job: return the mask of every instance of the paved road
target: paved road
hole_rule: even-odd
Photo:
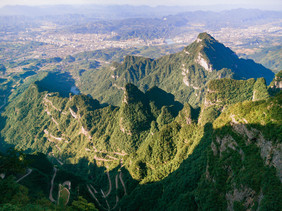
[[[28,173],[23,176],[16,181],[18,183],[19,182],[30,174],[31,174],[32,170],[32,169],[29,168],[28,171]]]
[[[49,198],[52,202],[56,202],[53,197],[52,195],[53,189],[54,180],[56,176],[57,170],[54,166],[54,174],[51,181],[51,186],[50,191]]]

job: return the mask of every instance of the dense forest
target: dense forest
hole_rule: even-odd
[[[14,145],[18,150],[11,150],[1,155],[1,184],[2,191],[1,206],[4,210],[13,209],[60,209],[79,210],[112,209],[135,210],[192,209],[214,210],[223,209],[235,210],[251,208],[266,210],[279,210],[281,206],[281,180],[279,160],[281,143],[281,92],[274,86],[267,87],[264,79],[241,81],[230,79],[222,79],[210,81],[204,103],[200,111],[186,104],[175,101],[174,96],[156,87],[149,89],[145,94],[132,84],[126,84],[120,107],[102,105],[97,101],[86,95],[75,95],[63,96],[59,93],[53,93],[46,90],[46,81],[44,79],[33,84],[8,105],[1,118],[2,149]],[[50,194],[55,203],[49,202]]]

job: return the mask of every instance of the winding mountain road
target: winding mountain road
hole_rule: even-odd
[[[108,197],[109,193],[110,194],[112,190],[112,185],[109,173],[109,171],[107,171],[107,175],[109,183],[109,189],[107,193],[106,192],[105,197]]]
[[[124,182],[122,178],[122,172],[120,172],[119,177],[123,187],[125,194],[123,195],[127,195],[126,187]]]
[[[33,169],[28,168],[28,173],[23,176],[16,181],[17,184],[19,182],[30,174],[31,174],[32,170]]]
[[[106,210],[107,210],[107,209],[103,207],[96,197],[95,195],[91,190],[88,184],[87,187],[87,188],[90,194],[95,200],[98,204],[99,206]]]
[[[49,93],[47,93],[44,98],[43,100],[46,102],[48,102],[53,108],[54,109],[60,112],[62,112],[61,109],[56,108],[53,104],[53,102],[46,98],[49,96],[51,96],[51,94]]]
[[[98,193],[94,187],[91,184],[87,185],[86,185],[88,190],[90,194],[93,198],[98,204],[101,209],[110,211],[116,209],[117,206],[119,201],[120,200],[118,196],[117,191],[119,187],[119,179],[121,183],[124,191],[124,196],[127,195],[127,192],[125,184],[122,177],[122,172],[117,173],[115,176],[114,183],[115,181],[115,189],[116,189],[115,193],[115,197],[116,201],[112,208],[111,207],[107,199],[108,199],[108,197],[111,193],[113,188],[112,185],[113,185],[111,180],[109,171],[106,172],[108,179],[109,183],[109,187],[107,193],[103,193],[105,192],[101,189],[100,190],[102,197],[105,201],[106,207],[108,208],[103,207],[102,205],[97,198],[95,194],[99,194]]]
[[[99,192],[90,184],[90,186],[92,189],[92,191],[93,189],[96,194]]]
[[[51,186],[50,191],[49,198],[51,202],[56,202],[53,197],[52,195],[53,189],[54,180],[56,176],[57,170],[54,166],[54,174],[51,181]]]
[[[111,210],[111,209],[105,195],[102,189],[101,190],[102,195],[106,202],[108,209],[106,210]]]

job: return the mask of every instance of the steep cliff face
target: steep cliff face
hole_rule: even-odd
[[[221,201],[224,209],[231,210],[235,210],[241,207],[243,209],[273,209],[273,204],[279,207],[281,203],[274,195],[281,195],[280,186],[281,188],[281,165],[277,164],[281,161],[282,148],[281,147],[281,134],[277,131],[281,131],[281,106],[281,95],[274,98],[255,102],[247,101],[233,105],[226,109],[213,123],[215,130],[210,152],[208,156],[208,167],[206,173],[205,182],[213,184],[209,187],[219,194],[216,199]],[[269,202],[268,198],[272,198]],[[220,188],[219,184],[223,185]]]
[[[137,87],[131,84],[126,84],[123,99],[120,111],[120,118],[119,122],[120,126],[122,132],[128,134],[128,135],[137,134],[150,128],[150,124],[153,119],[153,116],[150,109],[149,102],[144,93],[140,91]]]
[[[274,79],[270,85],[271,88],[278,89],[282,89],[282,71],[280,71],[280,72],[276,74]]]

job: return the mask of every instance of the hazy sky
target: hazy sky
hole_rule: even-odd
[[[253,5],[279,5],[281,10],[282,0],[0,0],[0,7],[7,5],[40,5],[63,4],[121,4],[144,5],[148,5],[152,6],[161,5],[213,5],[217,4],[246,5],[244,6]]]

